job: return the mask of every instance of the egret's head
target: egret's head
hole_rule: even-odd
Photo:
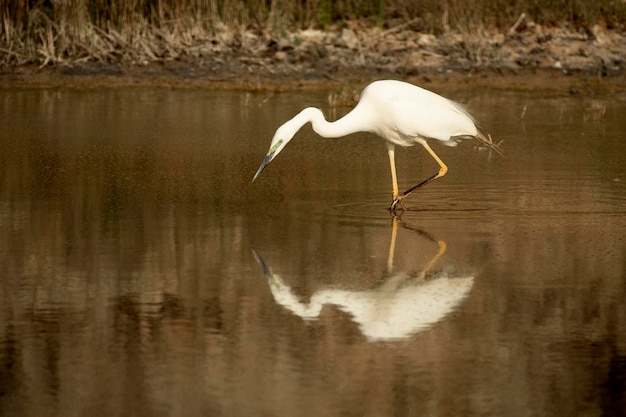
[[[293,138],[299,127],[294,130],[294,126],[290,125],[290,121],[279,127],[271,142],[270,147],[261,165],[254,176],[252,181],[254,182],[264,169],[283,149],[289,141]]]

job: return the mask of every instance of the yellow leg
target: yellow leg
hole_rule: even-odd
[[[448,169],[446,165],[443,162],[427,143],[422,144],[425,148],[436,161],[440,166],[440,170],[436,176],[433,180],[439,178],[443,176],[447,173]]]
[[[395,161],[395,152],[393,144],[387,143],[387,147],[389,160],[390,164],[392,180],[392,197],[394,200],[398,197],[399,193],[397,182],[396,168]]]
[[[401,194],[398,198],[400,202],[413,191],[443,176],[447,173],[448,169],[446,165],[443,162],[427,143],[423,142],[422,144],[424,147],[435,160],[439,164],[440,168],[438,172],[429,178],[425,180],[406,191]]]

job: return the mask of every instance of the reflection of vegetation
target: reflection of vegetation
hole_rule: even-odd
[[[247,148],[251,141],[210,141],[229,130],[242,139],[251,129],[262,137],[260,121],[275,102],[250,110],[250,119],[235,117],[240,114],[227,97],[212,107],[181,99],[188,95],[147,92],[135,95],[99,91],[62,100],[53,88],[33,95],[20,92],[4,97],[4,134],[0,149],[0,414],[9,416],[76,415],[105,416],[148,415],[271,415],[325,415],[333,405],[337,414],[433,414],[443,403],[449,415],[518,415],[532,398],[535,414],[564,415],[607,415],[623,407],[626,322],[624,264],[623,186],[604,173],[623,174],[623,142],[612,142],[623,115],[607,100],[606,123],[584,123],[582,100],[527,96],[526,133],[516,142],[519,170],[498,170],[498,187],[476,196],[497,205],[495,217],[486,219],[480,211],[464,222],[453,212],[409,212],[405,217],[419,219],[450,241],[449,256],[469,264],[487,258],[463,313],[419,337],[396,344],[364,344],[353,322],[341,315],[322,314],[317,325],[303,325],[298,318],[276,307],[250,257],[251,244],[277,245],[297,241],[281,258],[289,260],[297,277],[288,282],[305,297],[318,285],[342,283],[329,273],[343,267],[355,272],[346,288],[373,287],[377,282],[359,278],[365,270],[383,271],[389,241],[386,228],[381,228],[380,239],[370,239],[348,217],[284,215],[248,186],[266,142]],[[474,107],[487,109],[485,124],[516,127],[524,100],[491,93],[473,98]],[[272,198],[288,199],[304,188],[336,187],[347,178],[337,174],[325,181],[319,170],[288,175],[271,187]],[[428,263],[410,239],[398,242],[396,266]],[[370,190],[377,170],[356,169],[350,172],[362,174],[354,189]],[[551,173],[581,172],[573,182],[557,177],[554,190],[542,184]],[[337,166],[339,160],[306,150],[315,165]],[[495,172],[469,168],[463,185]],[[318,270],[301,261],[309,255],[329,261]],[[554,207],[554,192],[566,195],[563,207]],[[187,128],[207,124],[215,136]],[[363,254],[352,264],[341,250]],[[571,158],[579,143],[589,143],[588,149]],[[111,124],[101,136],[102,117]],[[595,212],[578,212],[585,203]],[[270,250],[268,258],[280,256],[280,250]],[[26,125],[10,117],[20,113]],[[531,214],[514,216],[518,209]],[[168,128],[171,118],[180,122]]]
[[[524,2],[474,0],[468,1],[449,0],[445,2],[435,1],[378,0],[374,1],[352,0],[329,1],[325,0],[241,1],[187,0],[73,0],[54,2],[35,0],[7,0],[0,12],[0,37],[1,63],[17,64],[36,61],[44,63],[62,61],[66,58],[140,63],[161,58],[175,59],[183,55],[199,56],[202,44],[239,46],[246,43],[246,36],[242,36],[242,29],[254,28],[257,32],[283,34],[289,29],[338,26],[344,26],[347,20],[357,20],[368,26],[392,26],[402,22],[411,22],[418,30],[431,32],[488,25],[507,29],[523,13],[534,21],[543,24],[556,24],[567,22],[584,26],[602,22],[610,27],[620,25],[626,18],[626,4],[622,1],[603,0],[594,2],[580,0],[568,2],[565,8],[562,1]]]

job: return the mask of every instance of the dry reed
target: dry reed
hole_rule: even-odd
[[[626,3],[622,1],[600,0],[595,2],[555,0],[531,0],[512,2],[505,0],[451,0],[441,1],[377,0],[373,1],[355,0],[268,0],[262,1],[238,0],[0,0],[0,65],[38,64],[42,65],[86,61],[138,64],[176,59],[184,55],[196,57],[214,53],[226,47],[235,48],[246,41],[243,30],[252,30],[267,36],[280,37],[295,29],[341,27],[349,21],[358,21],[370,26],[395,27],[407,21],[419,30],[437,34],[446,33],[450,28],[473,42],[466,43],[468,59],[479,61],[484,45],[468,32],[485,27],[509,28],[523,12],[535,22],[543,24],[569,24],[584,27],[601,21],[609,28],[626,22]]]

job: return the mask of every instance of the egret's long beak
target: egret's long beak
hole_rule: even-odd
[[[254,182],[264,169],[273,159],[276,154],[274,153],[276,152],[269,152],[265,157],[259,168],[254,176],[252,180],[252,182]]]

